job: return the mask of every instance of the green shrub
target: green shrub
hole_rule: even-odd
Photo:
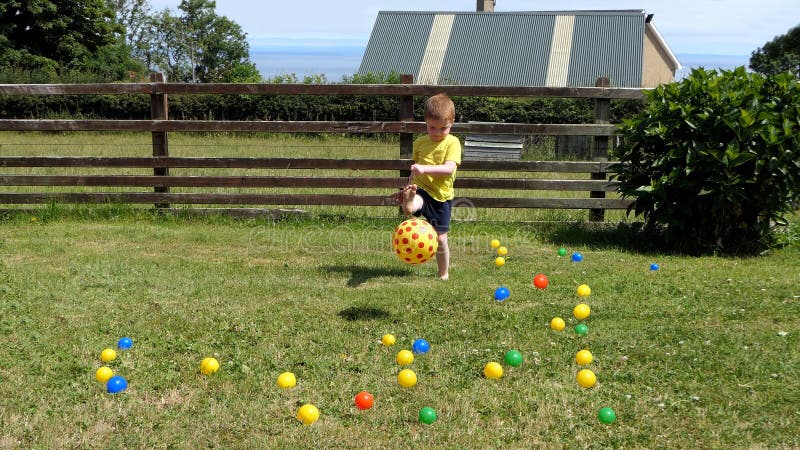
[[[646,226],[662,230],[667,245],[678,250],[699,253],[753,254],[770,246],[774,238],[772,226],[786,224],[785,214],[791,211],[800,197],[800,87],[796,78],[788,73],[765,77],[759,74],[748,73],[741,67],[731,71],[706,71],[698,68],[682,81],[662,86],[648,93],[645,110],[620,124],[621,144],[611,153],[620,161],[612,167],[623,196],[636,199],[629,211],[644,217]]]

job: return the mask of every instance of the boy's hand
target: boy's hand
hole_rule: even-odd
[[[417,164],[413,164],[410,169],[413,176],[414,175],[421,175],[425,173],[425,166],[423,165]]]

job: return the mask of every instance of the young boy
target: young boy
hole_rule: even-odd
[[[449,134],[455,118],[455,108],[451,99],[444,92],[429,98],[425,103],[424,116],[427,127],[427,135],[420,137],[414,142],[413,149],[410,181],[396,197],[402,207],[404,214],[425,217],[438,233],[438,249],[436,255],[439,279],[446,281],[449,277],[450,258],[447,235],[450,228],[451,208],[454,191],[453,185],[457,167],[461,162],[462,149],[459,139]]]

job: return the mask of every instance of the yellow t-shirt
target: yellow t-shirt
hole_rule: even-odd
[[[453,161],[459,166],[461,162],[462,150],[459,139],[452,135],[448,135],[442,141],[434,142],[426,135],[418,138],[414,143],[412,157],[415,163],[425,165],[440,165],[448,161]],[[414,176],[413,182],[424,189],[435,200],[443,202],[454,198],[454,191],[453,184],[456,175],[456,171],[447,176],[433,176],[425,174]]]

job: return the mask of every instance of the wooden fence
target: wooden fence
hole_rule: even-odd
[[[463,160],[455,188],[500,191],[588,191],[588,198],[566,198],[533,196],[513,197],[457,197],[454,205],[482,208],[523,208],[588,209],[592,221],[603,221],[605,209],[625,209],[631,201],[618,198],[606,198],[606,193],[616,190],[606,175],[608,140],[614,133],[614,126],[608,122],[610,99],[643,99],[642,90],[604,87],[579,88],[451,86],[415,85],[409,76],[403,76],[401,85],[203,84],[164,83],[151,76],[152,83],[56,85],[0,85],[0,95],[148,94],[151,99],[151,120],[78,120],[0,119],[0,131],[122,131],[147,132],[152,135],[152,157],[22,156],[0,154],[0,168],[152,168],[153,175],[45,175],[0,173],[0,204],[26,205],[48,203],[113,203],[152,204],[159,208],[169,208],[171,204],[244,206],[265,205],[297,206],[324,205],[387,206],[391,204],[388,195],[352,195],[353,188],[401,188],[408,178],[414,133],[425,133],[425,123],[415,120],[413,113],[414,97],[426,97],[443,91],[452,96],[593,98],[595,105],[595,124],[455,123],[451,130],[455,135],[478,134],[593,136],[594,149],[592,161],[517,161]],[[242,95],[330,95],[397,96],[401,100],[397,121],[229,121],[169,120],[169,94],[176,95],[219,94]],[[229,157],[174,157],[169,155],[169,132],[396,133],[401,137],[397,159],[251,158]],[[311,169],[341,170],[344,176],[177,176],[169,174],[172,168]],[[13,188],[21,186],[106,187],[109,191],[93,192],[78,189],[67,192],[22,192]],[[203,188],[277,188],[279,193],[202,192]],[[530,177],[532,172],[555,172],[565,174],[584,174],[582,179],[544,179]],[[502,178],[470,177],[469,172],[503,171],[514,175]],[[388,171],[386,176],[355,176],[343,173],[350,170]],[[297,193],[298,188],[334,190],[347,188],[348,193]],[[170,192],[170,188],[194,188],[191,192]],[[146,188],[135,191],[112,191],[121,187]]]

